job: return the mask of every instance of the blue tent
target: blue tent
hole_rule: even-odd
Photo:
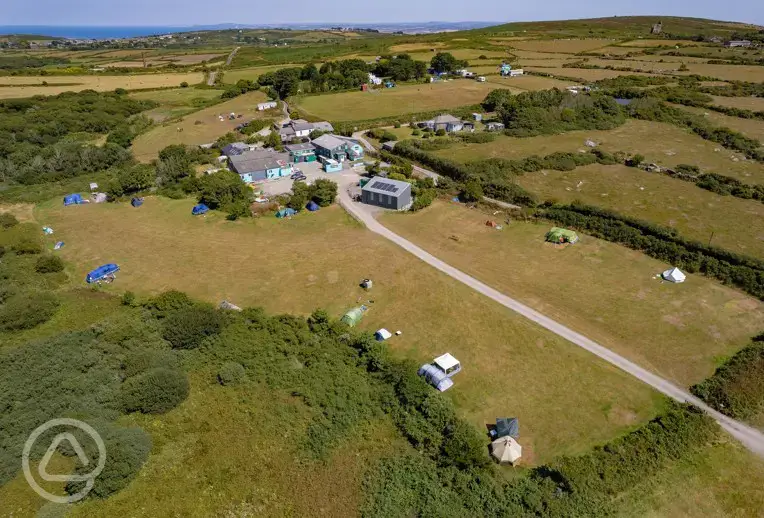
[[[138,207],[142,205],[144,202],[144,198],[142,197],[133,197],[131,201],[131,205],[134,207]]]
[[[279,218],[289,217],[293,216],[297,213],[294,209],[290,208],[285,208],[280,210],[276,213],[276,217]]]
[[[81,195],[79,194],[69,194],[71,195],[66,195],[63,200],[65,206],[76,205],[81,204],[83,203],[83,199]]]
[[[311,200],[306,206],[306,209],[311,212],[318,211],[320,207],[319,206],[318,204]]]
[[[201,215],[206,214],[209,210],[209,209],[206,205],[202,204],[199,204],[194,207],[193,206],[192,213],[194,215]]]
[[[97,268],[89,273],[86,278],[86,283],[91,283],[95,282],[115,273],[120,270],[119,265],[111,263],[109,264],[105,264]]]

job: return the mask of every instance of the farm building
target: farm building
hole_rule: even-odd
[[[315,147],[317,156],[338,161],[343,163],[346,159],[353,160],[357,160],[364,157],[363,147],[353,140],[345,137],[341,137],[331,134],[324,134],[311,142]]]
[[[311,143],[302,143],[300,144],[294,144],[286,145],[285,148],[290,157],[290,161],[294,163],[307,162],[312,162],[316,161],[316,157],[315,146]]]
[[[397,141],[388,141],[383,143],[382,144],[382,149],[388,151],[392,151],[397,143]]]
[[[514,77],[524,75],[524,73],[523,69],[514,69],[509,71],[509,77]]]
[[[366,204],[397,210],[404,210],[412,204],[411,185],[407,182],[377,177],[374,177],[362,187],[361,201]]]
[[[255,151],[248,151],[240,155],[234,156],[230,158],[229,163],[232,171],[240,175],[241,179],[246,183],[251,183],[286,176],[292,174],[292,168],[290,164],[290,155],[286,153],[278,153],[272,150],[257,150]]]
[[[268,102],[260,103],[258,105],[258,111],[263,111],[276,108],[279,104],[275,101],[270,101],[272,102]]]
[[[430,120],[419,123],[419,127],[425,127],[435,131],[442,129],[448,132],[455,132],[462,131],[464,124],[461,120],[449,114],[442,114]]]
[[[553,227],[546,235],[546,240],[550,242],[557,243],[568,243],[575,244],[579,239],[578,235],[573,231],[557,227]]]
[[[300,119],[294,120],[286,120],[276,125],[276,128],[283,142],[290,142],[298,138],[306,138],[315,130],[327,132],[333,131],[333,126],[327,122],[321,122],[313,123]]]
[[[749,40],[732,40],[725,42],[724,46],[727,47],[731,48],[736,47],[748,47],[752,46],[752,42]]]

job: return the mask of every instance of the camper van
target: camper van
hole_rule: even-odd
[[[477,77],[477,82],[486,82],[486,78],[484,76],[481,76]]]

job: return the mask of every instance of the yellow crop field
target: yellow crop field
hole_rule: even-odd
[[[17,84],[36,82],[48,81],[50,85],[55,81],[61,83],[76,83],[76,85],[68,86],[22,86],[0,87],[0,99],[28,97],[36,95],[55,95],[68,91],[79,91],[87,89],[92,89],[98,91],[108,91],[120,88],[131,90],[179,86],[183,81],[193,85],[203,81],[203,73],[192,73],[156,74],[124,75],[113,75],[71,76],[40,79],[42,78],[12,77],[4,78],[0,77],[0,84],[13,80]]]

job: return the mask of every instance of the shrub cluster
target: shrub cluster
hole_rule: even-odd
[[[64,270],[64,261],[58,256],[47,254],[39,257],[35,264],[35,270],[39,273],[56,273]]]
[[[710,406],[728,416],[738,419],[746,419],[758,413],[764,406],[764,333],[754,338],[752,343],[738,352],[717,369],[711,377],[691,387],[691,392],[704,401]]]
[[[176,369],[154,368],[128,378],[122,385],[120,394],[123,410],[128,413],[133,412],[138,412],[150,414],[159,414],[164,413],[174,408],[188,397],[189,385],[185,373]]]
[[[0,306],[0,331],[15,331],[33,328],[51,319],[59,307],[59,300],[52,293],[42,292],[27,292],[13,295]]]

